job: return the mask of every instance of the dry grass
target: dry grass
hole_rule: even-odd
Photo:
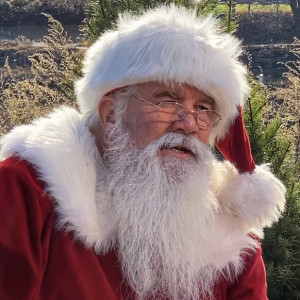
[[[299,98],[300,92],[300,40],[296,38],[294,40],[294,47],[291,51],[295,56],[295,61],[291,61],[286,63],[285,65],[288,71],[282,75],[287,80],[287,85],[284,87],[277,88],[273,94],[279,104],[281,108],[281,115],[283,122],[284,127],[288,136],[293,142],[296,148],[296,153],[297,159],[300,159],[300,102]]]
[[[48,35],[43,38],[43,47],[37,52],[29,56],[31,64],[29,75],[20,74],[20,68],[16,74],[7,62],[0,76],[0,135],[5,133],[13,127],[21,124],[28,123],[34,119],[45,115],[55,107],[62,105],[66,105],[76,107],[73,84],[80,74],[81,64],[81,53],[70,48],[69,45],[71,41],[60,23],[48,15],[49,25]],[[20,44],[19,46],[22,50],[24,45]]]
[[[257,14],[264,13],[275,14],[277,13],[292,14],[291,8],[289,4],[281,4],[277,6],[277,4],[266,5],[258,4],[251,4],[250,7],[250,12],[253,13]],[[249,8],[248,4],[237,4],[236,7],[236,14],[245,14],[249,12]],[[228,11],[228,7],[227,4],[218,4],[217,9],[218,13],[223,13]]]

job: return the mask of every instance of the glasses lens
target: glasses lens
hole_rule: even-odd
[[[197,112],[197,123],[201,128],[205,129],[216,126],[218,123],[220,118],[219,117],[216,113],[212,111],[201,110]]]
[[[158,114],[161,119],[166,119],[164,120],[172,121],[179,120],[185,112],[185,108],[179,104],[172,102],[161,102],[159,105],[159,107]]]
[[[210,120],[210,126],[213,127],[217,126],[220,120],[220,118],[218,114],[215,112],[212,111],[208,112]]]

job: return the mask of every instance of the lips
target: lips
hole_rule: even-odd
[[[178,145],[174,146],[164,146],[160,148],[161,152],[165,152],[167,154],[172,154],[172,151],[174,154],[178,154],[179,156],[186,157],[186,156],[191,157],[195,157],[195,155],[193,151],[189,148],[185,146],[181,145]]]

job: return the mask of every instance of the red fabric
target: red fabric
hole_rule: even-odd
[[[238,300],[251,299],[255,300],[260,299],[268,300],[267,293],[265,277],[266,276],[264,264],[262,257],[262,253],[260,245],[257,251],[254,256],[247,254],[245,257],[245,266],[244,271],[239,277],[236,282],[231,285],[226,286],[226,291],[224,289],[224,285],[219,285],[218,293],[222,294],[226,292],[227,296],[226,299],[231,300],[231,299]]]
[[[79,242],[75,241],[73,235],[64,231],[55,229],[55,215],[53,202],[43,190],[43,183],[39,181],[33,168],[26,161],[20,161],[16,158],[12,157],[0,163],[0,300],[7,300],[107,300],[136,299],[129,287],[124,283],[116,255],[113,251],[104,256],[99,256],[92,250],[87,248]],[[233,283],[222,281],[217,286],[216,300],[266,300],[264,268],[260,248],[255,255],[247,258],[245,272]]]
[[[248,172],[252,172],[255,168],[255,163],[252,156],[250,144],[248,136],[245,128],[242,110],[240,106],[238,109],[239,113],[238,117],[234,121],[229,130],[229,131],[224,139],[215,145],[225,158],[233,164],[234,164],[237,169],[240,173]]]
[[[127,87],[129,86],[127,84],[126,86],[122,86],[122,87],[115,88],[111,90],[106,93],[105,94],[103,97],[106,96],[111,95],[109,94],[115,93],[115,92]]]

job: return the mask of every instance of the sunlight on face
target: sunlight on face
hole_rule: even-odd
[[[160,117],[156,108],[152,105],[144,101],[141,101],[138,97],[132,96],[128,101],[128,107],[124,121],[124,125],[131,133],[137,148],[141,149],[166,133],[173,132],[183,133],[188,136],[194,137],[203,143],[207,143],[212,128],[204,129],[200,129],[193,114],[188,113],[180,120],[171,121]],[[152,103],[157,104],[163,101],[170,101],[177,102],[185,106],[188,111],[193,111],[199,107],[210,110],[214,108],[214,104],[213,100],[200,91],[193,87],[183,84],[182,85],[176,84],[171,85],[161,84],[154,82],[139,84],[135,94],[140,96]],[[189,159],[192,155],[188,149],[174,148],[172,149],[161,149],[160,155],[175,156],[184,159]]]

